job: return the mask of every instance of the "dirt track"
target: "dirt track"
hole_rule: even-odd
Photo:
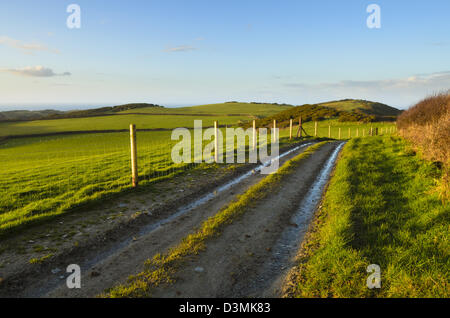
[[[301,202],[305,198],[327,160],[339,144],[334,143],[325,145],[304,161],[296,171],[285,180],[281,189],[257,204],[240,219],[227,227],[222,235],[207,244],[207,250],[202,253],[179,273],[177,281],[174,285],[158,288],[151,297],[279,297],[285,275],[293,265],[294,257],[311,220],[313,213],[295,216]],[[283,238],[288,232],[295,233],[286,243]],[[319,200],[317,200],[308,212],[313,212]],[[199,268],[204,269],[198,273]]]
[[[208,242],[206,251],[200,254],[181,271],[175,284],[157,289],[152,296],[158,297],[252,297],[279,296],[282,282],[309,222],[311,215],[303,215],[303,224],[293,223],[292,218],[298,210],[300,204],[317,178],[328,159],[339,143],[333,142],[322,147],[301,163],[297,170],[284,181],[281,190],[262,201],[244,216],[226,228],[221,236]],[[82,265],[82,288],[69,290],[65,285],[65,280],[59,279],[47,269],[48,273],[40,273],[39,278],[25,283],[14,296],[37,297],[94,297],[108,288],[125,281],[129,275],[142,271],[144,262],[158,253],[163,253],[169,248],[177,244],[183,237],[192,232],[207,218],[212,215],[264,177],[256,172],[241,182],[213,197],[206,202],[178,216],[173,216],[177,210],[167,211],[168,218],[157,218],[142,225],[132,237],[122,238],[110,244],[107,249],[94,247],[86,253],[65,260],[68,264],[73,263]],[[281,239],[288,232],[295,232],[291,246],[287,246]],[[303,148],[281,159],[281,164],[301,152]]]

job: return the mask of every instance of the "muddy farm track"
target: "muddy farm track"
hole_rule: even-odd
[[[4,264],[0,269],[0,275],[3,279],[0,288],[0,297],[95,297],[117,284],[126,283],[128,277],[142,271],[146,260],[175,246],[185,237],[196,230],[204,221],[235,200],[251,186],[265,178],[257,172],[257,167],[244,166],[232,171],[215,172],[214,176],[198,176],[191,187],[186,187],[183,179],[166,184],[170,191],[163,205],[144,192],[129,194],[127,199],[121,198],[93,208],[89,213],[75,212],[56,220],[55,224],[73,229],[80,221],[81,215],[89,226],[78,230],[80,235],[74,248],[73,240],[63,240],[54,258],[50,262],[31,266],[28,261],[31,252],[16,256],[7,251],[0,255],[0,259]],[[264,199],[254,205],[233,223],[226,225],[221,235],[207,241],[206,248],[179,270],[175,282],[169,285],[164,284],[152,290],[151,297],[279,297],[285,277],[292,266],[301,242],[315,211],[343,143],[339,142],[330,142],[319,148],[296,167],[294,172],[284,178],[280,187]],[[43,225],[30,230],[27,235],[21,234],[5,242],[14,248],[17,241],[34,242],[40,240],[41,245],[52,246],[51,236],[59,235],[45,229],[46,236],[36,236],[45,230]],[[65,282],[65,268],[70,264],[79,264],[82,269],[82,289],[67,289]],[[299,154],[315,142],[309,142],[281,152],[280,165]],[[118,218],[111,218],[111,209],[120,206],[123,211]],[[103,221],[102,226],[97,224],[99,214]],[[85,239],[81,233],[89,232]]]

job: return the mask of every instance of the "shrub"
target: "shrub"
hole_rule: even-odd
[[[419,150],[424,158],[437,163],[442,166],[443,174],[440,190],[442,196],[444,200],[448,200],[450,193],[450,93],[450,89],[449,91],[428,97],[418,103],[400,115],[397,121],[398,131],[404,138],[410,141],[415,149]]]

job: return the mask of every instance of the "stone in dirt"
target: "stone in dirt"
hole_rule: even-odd
[[[197,267],[193,270],[196,272],[200,273],[204,272],[204,268],[202,267]]]
[[[62,269],[56,268],[51,270],[52,274],[56,274],[60,272],[61,270]]]
[[[100,273],[97,271],[92,271],[90,275],[92,277],[96,277],[100,276]]]

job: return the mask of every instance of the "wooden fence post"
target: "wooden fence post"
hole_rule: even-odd
[[[356,133],[356,137],[359,137],[359,128],[357,127]]]
[[[351,128],[348,128],[348,137],[350,140],[351,136]]]
[[[341,127],[339,127],[339,133],[338,138],[340,141],[341,137]]]
[[[277,137],[276,134],[276,121],[274,118],[273,123],[273,132],[272,141],[275,142],[276,142]]]
[[[302,138],[302,118],[300,115],[299,120],[299,126],[297,134],[297,138],[298,137]]]
[[[214,146],[215,152],[215,163],[218,163],[219,159],[219,148],[218,131],[218,121],[214,121],[214,125],[215,143],[215,148]]]
[[[317,126],[318,124],[316,120],[315,123],[315,129],[314,136],[317,137]]]
[[[290,138],[288,139],[292,140],[292,134],[293,124],[293,120],[291,117],[290,122]]]
[[[137,188],[138,184],[138,173],[137,158],[137,154],[136,133],[136,127],[134,124],[130,124],[130,137],[131,155],[131,159],[132,179],[132,186]]]
[[[328,134],[328,138],[331,139],[331,125],[329,125]]]
[[[257,135],[255,134],[257,133],[256,130],[256,120],[253,120],[253,150],[257,149],[256,148]]]

